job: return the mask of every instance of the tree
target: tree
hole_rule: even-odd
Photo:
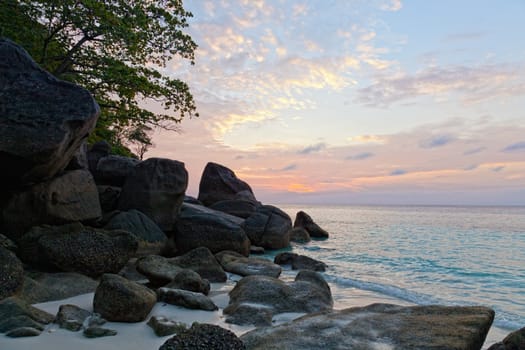
[[[150,133],[154,130],[146,125],[140,125],[130,130],[127,136],[128,143],[133,149],[136,156],[142,161],[144,154],[148,151],[150,147],[154,146],[151,140]]]
[[[59,78],[77,83],[91,91],[101,108],[102,112],[95,130],[90,137],[91,142],[106,139],[116,149],[125,152],[131,131],[158,127],[175,131],[179,122],[186,117],[198,116],[194,100],[187,84],[176,78],[167,75],[164,69],[171,58],[178,55],[194,64],[194,52],[197,46],[190,36],[182,31],[188,26],[187,19],[193,15],[183,9],[182,0],[1,0],[0,4],[0,25],[3,35],[21,44],[41,66]],[[152,110],[144,107],[153,101],[158,110]],[[144,133],[145,138],[151,143],[148,133]]]

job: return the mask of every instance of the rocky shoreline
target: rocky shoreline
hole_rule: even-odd
[[[208,163],[201,176],[198,198],[187,197],[188,174],[183,163],[177,160],[153,158],[142,161],[110,154],[109,144],[102,142],[87,147],[86,140],[98,119],[99,108],[88,92],[77,86],[57,80],[37,66],[24,50],[8,40],[0,39],[0,160],[3,165],[0,200],[0,334],[0,346],[4,337],[38,337],[52,324],[90,338],[119,336],[115,330],[105,327],[106,322],[134,323],[147,321],[155,335],[173,335],[159,349],[349,349],[481,349],[495,313],[487,307],[456,307],[434,306],[406,307],[384,304],[334,311],[332,293],[322,274],[329,266],[308,257],[287,252],[280,254],[272,261],[254,256],[255,252],[287,248],[291,241],[302,243],[315,239],[326,239],[330,236],[307,213],[298,212],[294,221],[280,208],[259,202],[250,186],[224,165]],[[169,304],[198,312],[223,313],[225,323],[256,328],[240,337],[217,325],[195,324],[190,327],[151,313],[158,304]],[[63,304],[55,315],[36,309],[32,304],[63,299],[93,292],[91,309]],[[225,282],[229,273],[242,277],[229,292],[227,304],[220,308],[210,296],[210,283]],[[304,316],[287,324],[274,326],[275,315],[290,313]],[[299,271],[293,282],[280,281],[282,264]],[[524,336],[511,335],[493,349],[509,349]]]

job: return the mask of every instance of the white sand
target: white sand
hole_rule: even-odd
[[[108,322],[102,327],[116,330],[118,334],[114,336],[91,339],[85,338],[81,331],[73,332],[61,329],[55,324],[48,325],[43,333],[37,337],[11,339],[0,333],[0,350],[94,350],[132,350],[157,349],[171,336],[157,337],[146,322],[152,316],[163,316],[190,325],[195,322],[215,324],[228,329],[240,336],[254,327],[243,327],[225,323],[221,310],[228,305],[229,298],[227,294],[234,284],[241,277],[230,275],[227,283],[221,284],[216,283],[212,284],[211,298],[220,309],[213,312],[208,311],[190,310],[167,304],[157,303],[150,314],[146,321],[138,323],[122,323]],[[391,303],[405,305],[410,305],[409,303],[375,293],[352,288],[338,289],[335,285],[330,285],[335,301],[334,309],[343,309],[348,307],[363,306],[373,303]],[[74,304],[92,312],[93,293],[62,300],[34,305],[52,314],[56,314],[60,305],[67,304]],[[504,338],[508,332],[493,327],[489,333],[486,344],[490,345]],[[297,313],[277,314],[273,320],[275,324],[287,322],[304,314]]]

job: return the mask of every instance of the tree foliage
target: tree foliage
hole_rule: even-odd
[[[193,15],[183,9],[182,0],[0,0],[0,25],[3,35],[21,44],[41,66],[59,78],[77,83],[92,92],[102,110],[95,132],[91,136],[91,142],[106,138],[113,146],[123,148],[130,143],[129,135],[143,134],[151,147],[150,135],[144,131],[154,127],[176,130],[179,122],[186,117],[197,116],[195,104],[187,83],[166,74],[164,69],[171,58],[178,56],[193,63],[196,44],[183,30],[188,26],[187,19]],[[145,106],[153,105],[156,109],[149,109]]]

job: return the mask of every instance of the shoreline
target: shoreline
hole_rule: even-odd
[[[136,323],[107,322],[103,327],[115,330],[119,333],[115,336],[90,339],[84,337],[81,331],[73,332],[60,328],[55,324],[49,324],[39,337],[17,338],[10,338],[0,334],[0,345],[10,350],[28,350],[37,347],[41,350],[91,350],[94,346],[98,350],[111,350],[125,348],[129,350],[157,349],[168,339],[173,336],[157,337],[152,330],[146,323],[151,316],[165,316],[176,321],[186,323],[189,327],[194,322],[215,324],[232,331],[239,336],[255,328],[254,326],[241,326],[225,323],[221,312],[228,304],[229,300],[228,293],[242,276],[228,274],[228,280],[224,283],[211,283],[210,297],[220,309],[214,312],[188,309],[159,302],[155,306],[145,321]],[[375,292],[349,287],[341,288],[333,283],[329,283],[334,301],[334,310],[339,310],[351,307],[363,306],[375,303],[387,303],[408,306],[416,304]],[[67,304],[74,304],[92,312],[92,302],[94,293],[89,293],[70,298],[37,304],[33,306],[55,315],[60,305]],[[504,338],[511,331],[492,326],[489,331],[483,349],[485,349]],[[277,314],[273,319],[273,326],[290,321],[304,314]],[[285,273],[285,278],[289,277],[289,273]]]

